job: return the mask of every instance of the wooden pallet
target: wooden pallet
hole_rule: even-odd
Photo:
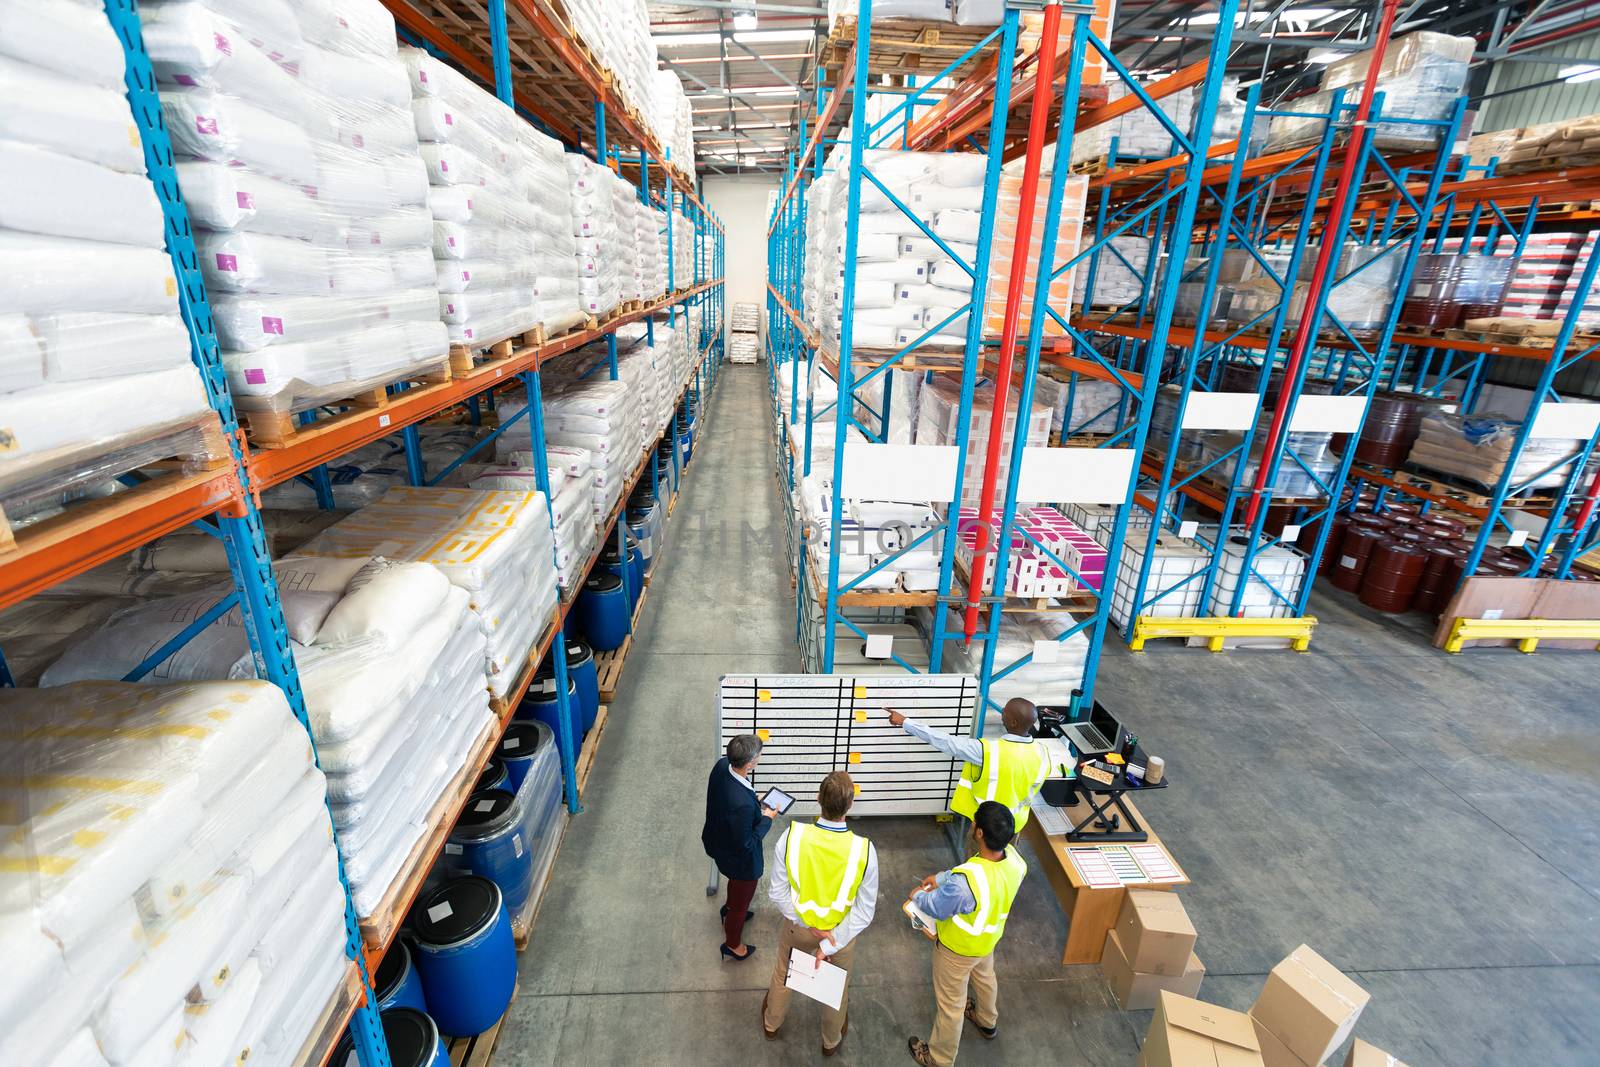
[[[1436,472],[1413,468],[1396,470],[1391,477],[1403,485],[1411,485],[1476,509],[1486,509],[1493,503],[1493,497],[1484,488],[1461,478]],[[1516,497],[1515,507],[1547,507],[1554,503],[1554,497],[1546,495]]]
[[[527,899],[517,916],[513,917],[512,925],[515,949],[520,953],[527,948],[541,907],[559,856],[560,850],[565,840],[565,834],[570,818],[563,798],[558,817],[560,825],[555,851],[541,880],[531,889]]]
[[[1488,331],[1451,328],[1442,331],[1443,337],[1450,340],[1462,340],[1508,347],[1545,349],[1552,349],[1556,340],[1555,336],[1505,330]],[[1567,351],[1583,350],[1600,343],[1600,334],[1583,331],[1574,332]]]
[[[404,922],[411,907],[489,758],[499,743],[500,723],[489,723],[472,747],[462,767],[450,781],[429,811],[425,821],[428,831],[413,847],[400,869],[400,873],[372,914],[361,918],[359,924],[363,939],[369,950],[387,947]]]
[[[642,592],[633,615],[630,632],[618,648],[610,651],[599,651],[594,653],[601,701],[608,704],[614,699],[619,685],[624,664],[639,627],[639,622],[648,593],[648,587]]]
[[[490,708],[502,722],[507,721],[516,709],[543,657],[543,651],[549,648],[554,639],[555,630],[562,625],[561,614],[557,611],[530,651],[528,659],[514,684],[503,697],[490,694]]]
[[[608,719],[608,704],[601,704],[598,710],[596,721],[585,737],[575,764],[575,776],[577,790],[581,798],[586,787]]]
[[[1085,175],[1091,177],[1097,177],[1109,171],[1109,157],[1097,157],[1092,159],[1082,160],[1071,164],[1069,173]]]
[[[992,32],[993,27],[966,27],[947,22],[913,19],[875,19],[871,20],[868,65],[870,73],[932,75],[938,73],[976,45]],[[831,72],[838,72],[851,60],[857,40],[858,25],[856,18],[840,17],[822,46],[818,65]],[[996,42],[990,42],[949,74],[958,80],[973,71],[985,57],[996,50]]]
[[[184,420],[115,439],[65,447],[15,460],[7,475],[7,488],[0,491],[0,559],[18,549],[17,537],[24,531],[36,540],[47,532],[52,540],[66,540],[105,521],[108,514],[127,507],[135,496],[141,500],[190,485],[195,477],[220,471],[234,462],[231,448],[214,413]],[[14,529],[5,509],[71,488],[84,488],[137,470],[155,472],[152,478],[127,492],[72,503],[61,514]],[[111,462],[114,453],[121,453],[121,459]],[[0,432],[0,451],[6,435]]]
[[[362,993],[360,973],[352,961],[347,967],[343,978],[334,995],[319,1015],[317,1021],[303,1043],[299,1054],[293,1062],[318,1067],[328,1063],[345,1032]]]
[[[480,1034],[467,1037],[445,1038],[451,1067],[490,1067],[501,1029],[510,1010],[509,1004],[506,1014],[487,1030]],[[511,1004],[515,1003],[517,988],[513,989]]]
[[[244,423],[251,445],[260,448],[282,448],[295,444],[307,435],[325,432],[343,422],[385,410],[401,397],[408,401],[415,400],[422,390],[447,387],[452,379],[451,362],[443,361],[435,367],[402,376],[389,383],[357,391],[317,403],[316,408],[336,407],[346,409],[336,415],[320,417],[307,425],[300,425],[295,414],[290,412],[240,410],[239,414]],[[409,383],[414,387],[393,398],[387,391],[388,385]]]

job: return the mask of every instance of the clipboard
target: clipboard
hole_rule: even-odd
[[[930,940],[937,940],[936,921],[915,906],[909,898],[902,904],[902,910],[911,921],[913,929],[917,930]]]

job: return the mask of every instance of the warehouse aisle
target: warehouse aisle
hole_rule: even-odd
[[[749,964],[722,963],[716,902],[704,896],[709,866],[699,843],[706,775],[716,755],[714,701],[718,676],[739,670],[797,670],[779,488],[771,473],[765,367],[729,367],[670,528],[670,552],[652,582],[640,632],[584,800],[585,812],[570,824],[528,951],[522,956],[519,994],[500,1036],[496,1067],[560,1064],[810,1064],[819,1058],[817,1014],[798,1001],[780,1042],[765,1042],[757,1018],[776,948],[777,918],[760,888],[745,939],[759,948]],[[992,1043],[968,1040],[961,1064],[1081,1063],[1125,1067],[1136,1058],[1135,1022],[1117,1012],[1096,969],[1059,966],[1065,925],[1052,896],[1027,893],[1014,910],[1000,965],[1004,1038]],[[932,1009],[928,942],[904,922],[897,905],[917,879],[949,863],[949,853],[931,820],[874,820],[863,827],[880,848],[880,914],[857,951],[850,1030],[837,1063],[908,1064],[904,1038],[913,1032],[926,1036]]]

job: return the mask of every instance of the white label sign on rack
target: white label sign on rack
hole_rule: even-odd
[[[845,446],[840,493],[845,499],[916,500],[948,501],[953,497],[956,474],[960,459],[959,450],[953,446],[894,445],[850,440]]]
[[[1192,391],[1185,404],[1181,425],[1183,430],[1226,430],[1241,431],[1250,427],[1255,422],[1258,397],[1256,393]]]
[[[1530,439],[1587,439],[1594,435],[1596,428],[1600,423],[1600,404],[1569,401],[1558,403],[1546,403],[1541,406],[1529,433]]]
[[[1295,408],[1289,427],[1290,432],[1313,432],[1354,433],[1359,426],[1367,403],[1366,396],[1345,396],[1304,394],[1296,401]]]
[[[1121,504],[1126,501],[1135,456],[1132,449],[1031,447],[1024,449],[1018,481],[1018,501],[1047,501],[1052,503]]]

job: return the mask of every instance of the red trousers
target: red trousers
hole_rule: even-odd
[[[727,879],[727,891],[726,914],[724,920],[725,943],[730,949],[742,945],[742,932],[746,919],[746,915],[758,884],[757,880],[741,880]]]

